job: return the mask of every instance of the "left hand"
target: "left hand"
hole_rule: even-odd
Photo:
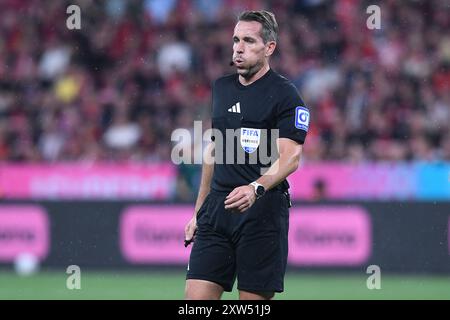
[[[230,210],[236,210],[241,213],[245,211],[251,207],[254,203],[256,199],[256,195],[253,186],[249,185],[244,185],[246,186],[241,186],[236,188],[226,197],[225,202],[225,209]]]

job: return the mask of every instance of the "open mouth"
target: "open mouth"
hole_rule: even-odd
[[[239,66],[243,64],[244,62],[244,60],[240,59],[235,59],[235,62],[236,66]]]

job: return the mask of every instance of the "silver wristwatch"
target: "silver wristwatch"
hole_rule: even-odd
[[[251,185],[254,187],[254,191],[257,199],[261,198],[265,193],[266,191],[263,185],[260,184],[255,181],[250,184]]]

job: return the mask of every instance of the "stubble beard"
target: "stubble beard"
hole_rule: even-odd
[[[263,66],[263,62],[262,61],[258,61],[258,62],[251,66],[245,69],[245,72],[241,72],[238,74],[244,78],[244,79],[248,80],[252,78]]]

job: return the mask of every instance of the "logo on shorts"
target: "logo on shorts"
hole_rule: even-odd
[[[309,115],[309,110],[305,107],[301,106],[297,106],[299,107],[296,107],[295,116],[295,127],[299,129],[301,129],[308,132],[310,113]]]
[[[245,128],[241,128],[241,132],[240,139],[241,145],[245,152],[250,153],[254,152],[258,147],[260,143],[261,129]]]

